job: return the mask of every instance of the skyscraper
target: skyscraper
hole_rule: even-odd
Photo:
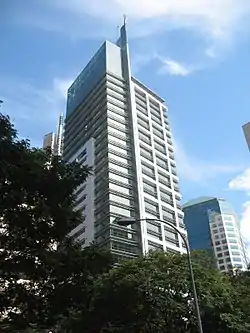
[[[93,173],[84,185],[80,186],[76,193],[77,195],[76,209],[81,211],[84,216],[84,222],[71,232],[71,236],[82,244],[87,245],[94,240],[112,251],[118,261],[123,258],[132,258],[142,253],[146,253],[150,250],[157,250],[185,252],[186,250],[178,234],[165,224],[157,221],[152,222],[144,221],[128,227],[119,226],[115,221],[115,217],[135,217],[139,219],[159,219],[167,221],[178,227],[182,233],[186,235],[183,223],[183,214],[179,203],[180,197],[172,139],[166,107],[163,99],[136,79],[131,75],[129,51],[127,39],[126,24],[120,29],[120,37],[116,44],[106,41],[93,57],[68,90],[67,107],[64,142],[64,159],[69,162],[75,160],[92,166]]]
[[[213,197],[200,197],[186,203],[183,207],[184,215],[184,220],[188,233],[190,248],[193,249],[210,250],[215,257],[218,268],[223,271],[227,271],[233,268],[246,269],[248,261],[246,255],[246,249],[241,236],[239,222],[238,218],[234,211],[232,206],[224,199]]]
[[[43,144],[43,149],[50,148],[52,152],[52,154],[60,156],[62,155],[63,143],[63,115],[60,115],[58,123],[57,135],[53,132],[50,133],[45,135],[44,137]]]
[[[242,126],[244,134],[249,150],[250,150],[250,122],[247,123]]]

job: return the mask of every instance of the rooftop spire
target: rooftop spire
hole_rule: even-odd
[[[127,16],[124,14],[123,13],[124,25],[126,25],[127,21]]]

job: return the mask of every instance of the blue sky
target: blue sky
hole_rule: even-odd
[[[72,81],[85,65],[104,39],[115,41],[118,35],[117,26],[122,23],[122,14],[127,13],[133,73],[136,77],[164,97],[169,108],[169,117],[173,128],[183,201],[202,195],[211,195],[224,197],[231,201],[242,219],[242,232],[250,239],[250,175],[249,166],[250,158],[241,128],[244,123],[250,121],[250,63],[249,59],[250,43],[250,0],[244,0],[82,0],[23,0],[1,0],[0,41],[1,60],[0,65],[0,99],[4,100],[2,111],[9,114],[15,122],[21,136],[31,138],[33,145],[41,145],[43,135],[55,129],[59,114],[65,110],[65,98],[66,90]]]

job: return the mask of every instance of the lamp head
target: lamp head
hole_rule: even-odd
[[[132,217],[126,217],[122,218],[124,217],[120,218],[122,217],[117,217],[116,219],[115,217],[114,223],[115,221],[118,225],[123,226],[128,226],[133,224],[136,223],[136,219]]]

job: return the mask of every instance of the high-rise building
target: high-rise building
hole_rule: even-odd
[[[64,140],[64,159],[68,162],[76,160],[81,163],[85,163],[93,168],[93,172],[84,185],[80,186],[76,193],[77,195],[76,209],[81,211],[84,216],[84,222],[71,232],[71,236],[85,246],[94,241],[111,250],[118,260],[124,258],[132,258],[142,253],[146,253],[150,250],[156,250],[186,252],[185,247],[179,235],[170,227],[158,221],[143,221],[128,227],[119,226],[115,221],[115,217],[135,217],[139,219],[161,219],[176,226],[186,236],[186,232],[183,223],[183,214],[179,201],[180,197],[172,139],[166,107],[163,99],[131,75],[129,51],[127,39],[126,24],[120,29],[120,37],[116,44],[106,41],[93,57],[68,90],[67,107]]]
[[[249,150],[250,150],[250,122],[247,123],[242,126],[244,134]]]
[[[58,124],[57,134],[53,132],[50,133],[45,135],[44,137],[43,144],[43,149],[51,148],[52,154],[60,156],[62,155],[63,143],[63,115],[60,115],[59,119]]]
[[[227,271],[236,268],[244,270],[247,268],[248,260],[246,256],[246,249],[241,236],[239,222],[237,215],[235,213],[233,208],[230,203],[223,199],[214,197],[200,197],[186,203],[183,207],[184,215],[184,220],[188,233],[190,248],[193,249],[207,250],[214,255],[218,268],[222,271]]]

